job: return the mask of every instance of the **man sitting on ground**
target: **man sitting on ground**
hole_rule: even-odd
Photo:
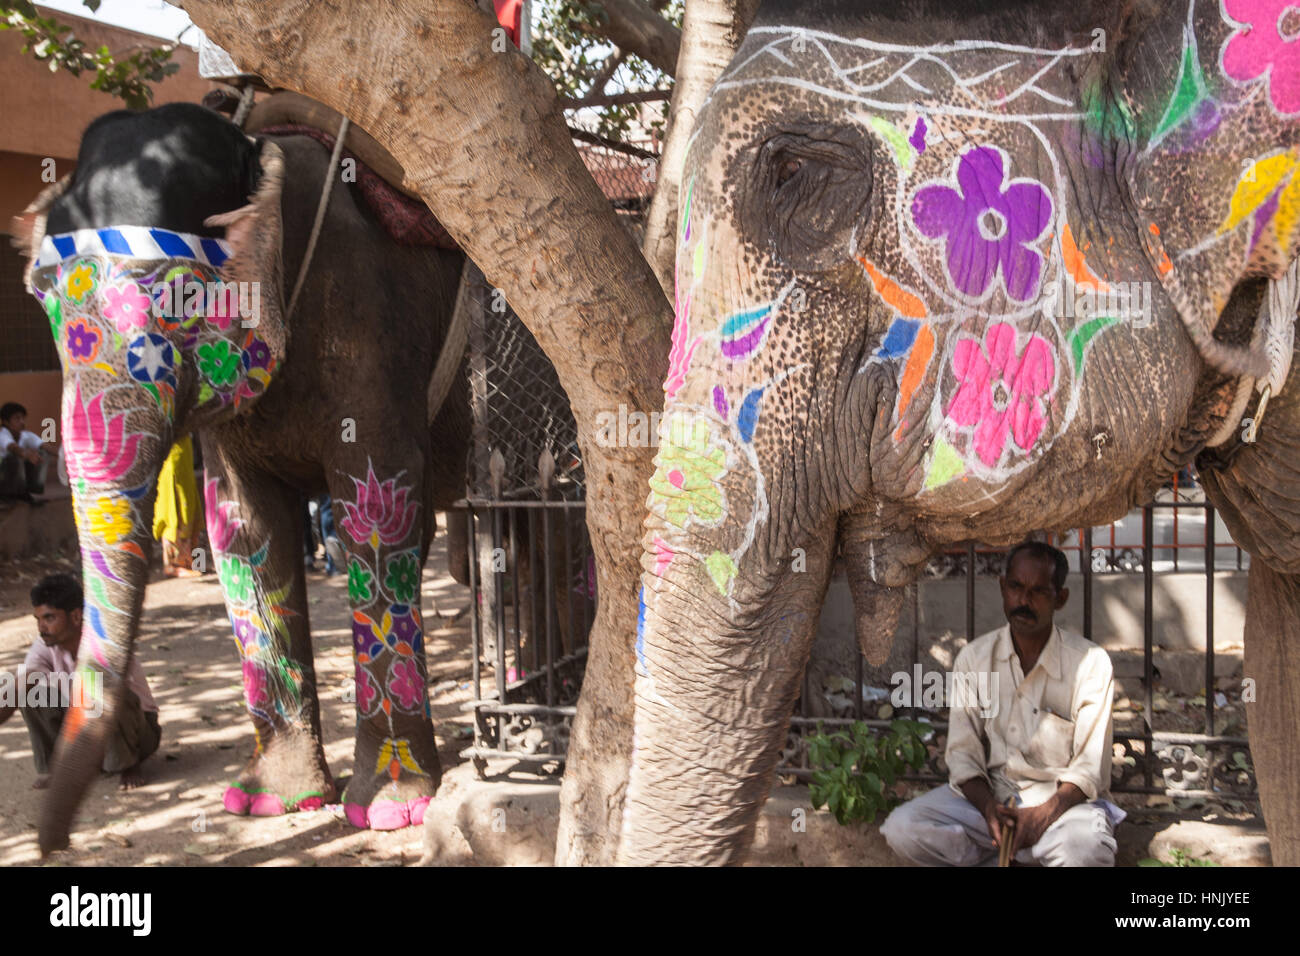
[[[50,761],[70,700],[59,700],[53,689],[70,686],[70,676],[76,673],[76,662],[82,634],[83,591],[79,582],[69,574],[45,576],[30,592],[39,635],[32,645],[13,685],[20,691],[13,705],[0,705],[0,725],[20,709],[29,732],[37,774],[33,789],[47,787]],[[102,768],[105,773],[120,773],[122,789],[135,788],[144,782],[140,764],[158,749],[161,737],[158,711],[137,657],[127,672],[125,694],[117,715],[115,730],[109,735]],[[31,688],[33,675],[43,675],[48,688],[46,706],[22,706],[24,688]]]
[[[1053,616],[1068,600],[1066,556],[1059,550],[1038,542],[1023,542],[1010,552],[1000,584],[1008,625],[978,638],[961,650],[954,665],[954,676],[988,674],[995,693],[984,709],[972,698],[951,701],[946,758],[951,782],[894,809],[880,829],[894,853],[915,865],[993,865],[1003,840],[1011,840],[1011,853],[1017,862],[1053,866],[1113,866],[1116,847],[1112,829],[1126,814],[1108,801],[1112,750],[1113,671],[1107,652],[1080,636],[1053,625]]]
[[[48,462],[40,436],[25,430],[27,409],[16,402],[8,402],[0,406],[0,497],[16,497],[30,500],[32,495],[43,494]]]

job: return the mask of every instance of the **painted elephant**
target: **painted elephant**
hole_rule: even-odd
[[[329,149],[306,135],[247,135],[223,117],[198,105],[179,104],[102,116],[85,131],[76,171],[32,206],[28,285],[47,311],[64,370],[63,433],[79,528],[87,605],[79,666],[104,673],[108,704],[101,721],[73,711],[67,721],[39,831],[43,851],[65,845],[71,817],[96,768],[124,673],[134,653],[146,580],[154,483],[173,440],[199,428],[205,460],[204,500],[208,533],[242,664],[243,687],[257,740],[256,752],[223,799],[227,811],[268,816],[338,801],[323,751],[303,565],[301,496],[329,491],[347,558],[357,713],[354,772],[342,800],[354,825],[392,829],[419,822],[441,775],[426,690],[419,581],[438,510],[462,495],[470,413],[463,388],[431,410],[425,393],[451,321],[463,253],[393,242],[348,177],[331,170]],[[282,281],[298,276],[326,177],[333,180],[327,211],[297,308],[286,318]]]
[[[623,862],[732,862],[743,856],[774,774],[837,548],[846,561],[861,645],[871,659],[883,658],[905,587],[938,549],[973,540],[1008,546],[1029,532],[1103,524],[1123,515],[1193,460],[1237,540],[1252,553],[1244,671],[1255,687],[1249,730],[1275,863],[1300,864],[1300,800],[1294,742],[1300,733],[1300,388],[1292,367],[1300,242],[1300,11],[1285,0],[1034,3],[943,0],[909,3],[769,0],[698,115],[682,181],[675,324],[656,470],[650,482],[637,639],[635,742],[620,851]]]

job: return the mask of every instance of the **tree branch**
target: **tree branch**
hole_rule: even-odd
[[[607,95],[601,95],[585,97],[580,99],[563,99],[559,101],[561,109],[572,110],[590,107],[601,107],[669,100],[674,93],[670,90],[650,90]]]
[[[675,76],[681,45],[681,32],[643,0],[599,0],[598,4],[607,15],[607,22],[589,24],[591,30],[603,36],[622,50],[640,56],[657,69],[669,76]]]

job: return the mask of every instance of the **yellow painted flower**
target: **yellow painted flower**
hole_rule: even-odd
[[[381,745],[378,756],[375,773],[379,774],[387,771],[393,780],[397,780],[403,768],[418,775],[426,775],[410,752],[410,745],[407,739],[390,739],[385,740]]]
[[[662,507],[665,520],[675,527],[684,528],[691,519],[702,525],[716,524],[726,512],[721,481],[727,470],[725,449],[715,442],[708,421],[674,412],[668,423],[668,434],[661,445],[657,469],[650,482],[652,504]]]
[[[88,294],[93,291],[95,284],[96,267],[93,263],[81,262],[71,269],[67,277],[65,287],[68,298],[77,303],[83,302]]]
[[[115,544],[130,534],[133,528],[129,502],[124,498],[119,496],[111,497],[98,497],[88,512],[91,533],[102,538],[107,544]]]

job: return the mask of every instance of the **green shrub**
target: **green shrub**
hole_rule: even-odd
[[[927,753],[923,738],[934,730],[930,725],[900,718],[892,722],[887,733],[876,736],[862,721],[830,734],[820,732],[807,738],[809,760],[814,772],[810,788],[810,797],[814,808],[827,807],[841,825],[860,821],[873,822],[880,811],[887,811],[902,801],[893,793],[893,786],[906,769],[919,770],[924,766]]]

